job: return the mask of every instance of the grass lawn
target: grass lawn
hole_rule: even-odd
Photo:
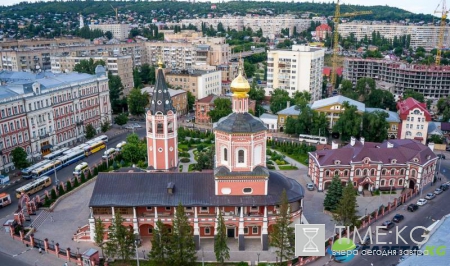
[[[188,172],[190,172],[194,171],[194,164],[190,164],[188,168]]]
[[[286,156],[291,158],[304,165],[308,166],[307,161],[308,158],[309,160],[308,154],[303,154],[297,155],[299,154],[293,154],[289,155],[285,153],[280,150],[275,148],[276,151]]]
[[[279,165],[279,169],[282,170],[297,170],[299,169],[295,166],[287,165]]]

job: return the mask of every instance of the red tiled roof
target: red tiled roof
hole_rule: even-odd
[[[323,75],[328,76],[332,75],[331,74],[331,67],[324,67],[323,70]],[[336,69],[336,72],[338,76],[342,76],[343,69],[344,68],[340,67]]]
[[[325,24],[322,24],[316,27],[316,31],[331,31],[331,27],[329,25]]]
[[[200,103],[209,103],[214,102],[214,100],[218,97],[215,95],[210,95],[208,96],[207,96],[203,98],[198,100],[197,102]]]
[[[322,150],[310,153],[310,156],[316,157],[316,160],[320,166],[334,165],[336,160],[340,161],[340,165],[349,165],[353,162],[359,162],[368,157],[371,161],[384,163],[385,164],[391,163],[393,159],[397,160],[397,164],[404,164],[411,161],[415,158],[419,159],[419,163],[423,164],[431,159],[436,158],[436,155],[426,146],[415,140],[407,139],[388,140],[382,143],[366,142],[363,145],[360,141],[356,140],[354,146],[349,144],[339,149],[329,150]],[[394,146],[388,149],[388,143]]]
[[[425,117],[426,121],[431,121],[431,115],[427,108],[425,103],[422,103],[411,97],[410,97],[405,100],[397,102],[397,109],[399,113],[401,120],[406,120],[407,117],[412,109],[418,108],[422,111],[424,112]]]

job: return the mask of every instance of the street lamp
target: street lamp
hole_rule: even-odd
[[[105,154],[106,152],[106,157],[107,171],[109,170],[109,159],[108,148],[106,142],[105,143],[105,147],[106,149]]]
[[[141,265],[139,263],[138,247],[139,244],[140,246],[140,241],[141,241],[138,234],[137,235],[136,233],[134,242],[136,250],[136,254],[137,266]]]
[[[53,167],[54,165],[54,169],[55,181],[55,185],[57,186],[59,181],[57,177],[56,169],[56,165],[54,163]]]
[[[391,197],[392,185],[390,186],[389,199],[388,204],[390,204]]]

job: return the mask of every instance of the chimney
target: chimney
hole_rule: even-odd
[[[352,136],[350,142],[351,146],[354,146],[356,141],[356,138]]]
[[[387,142],[387,148],[393,148],[394,146],[394,144],[390,142]]]
[[[434,149],[435,143],[431,142],[428,144],[428,147],[432,150],[430,151],[434,151]]]
[[[363,146],[365,142],[365,138],[364,137],[360,137],[360,141],[362,144]]]
[[[338,149],[339,147],[338,143],[334,141],[332,141],[332,150]]]
[[[290,101],[287,101],[287,108],[291,107],[290,106]]]
[[[173,194],[174,192],[174,185],[176,185],[172,182],[169,182],[167,186],[167,193],[169,194]]]

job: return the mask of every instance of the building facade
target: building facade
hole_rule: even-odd
[[[94,242],[95,219],[100,218],[107,229],[115,212],[120,212],[125,219],[124,224],[131,227],[145,242],[153,237],[153,231],[159,219],[171,231],[173,227],[173,220],[176,206],[182,203],[186,211],[192,230],[196,248],[200,249],[202,239],[213,239],[217,233],[219,212],[223,215],[228,238],[237,240],[239,250],[245,250],[245,240],[251,238],[261,239],[261,250],[269,250],[269,237],[278,216],[280,195],[284,189],[287,194],[291,220],[300,219],[302,211],[303,188],[298,182],[275,172],[269,172],[265,165],[267,130],[262,121],[248,113],[248,93],[250,86],[243,76],[241,70],[238,76],[231,84],[233,95],[233,113],[221,119],[214,125],[215,137],[215,171],[205,171],[198,173],[161,172],[165,168],[149,173],[143,172],[105,173],[99,174],[90,202],[89,235]],[[174,109],[169,105],[152,107],[147,115],[147,130],[149,129],[154,115],[152,108],[159,108],[155,114],[167,118]],[[158,70],[158,81],[155,94],[160,90],[164,92],[164,78],[161,70]],[[170,155],[162,151],[163,162]],[[154,148],[154,143],[148,142],[148,149]],[[178,128],[174,127],[175,135]],[[162,96],[168,99],[168,94]]]
[[[332,31],[331,27],[327,24],[322,24],[318,26],[317,26],[315,30],[316,34],[316,38],[320,39],[318,40],[322,40],[324,39],[328,36],[331,36]]]
[[[177,88],[181,88],[182,90],[189,91],[197,99],[201,99],[211,94],[220,95],[222,92],[221,72],[216,70],[211,71],[205,70],[194,69],[182,70],[175,69],[165,73],[166,80],[172,87]]]
[[[401,139],[413,139],[419,141],[423,144],[426,144],[428,131],[428,125],[431,120],[431,115],[427,108],[425,103],[421,103],[411,97],[405,100],[397,102],[397,108],[399,116],[400,116],[401,122],[398,128],[399,132],[398,134]]]
[[[38,158],[57,148],[69,146],[84,140],[84,127],[90,123],[100,133],[101,122],[111,121],[111,107],[109,97],[108,81],[104,67],[97,67],[95,75],[73,73],[57,74],[46,72],[36,74],[32,73],[1,71],[0,76],[2,83],[0,87],[0,97],[1,101],[0,108],[1,115],[0,124],[0,150],[2,158],[0,162],[0,170],[8,171],[14,169],[10,155],[11,151],[18,146],[23,147],[29,156],[29,159]]]
[[[383,82],[384,87],[392,88],[391,92],[397,96],[401,96],[406,89],[411,89],[424,95],[428,99],[436,100],[442,97],[447,97],[450,93],[450,74],[449,76],[450,66],[433,66],[409,64],[396,61],[369,59],[349,58],[344,58],[343,78],[349,80],[355,85],[359,78],[367,77],[371,78],[379,82]]]
[[[364,190],[373,191],[378,189],[382,190],[409,189],[417,190],[432,182],[436,172],[436,165],[437,157],[430,148],[414,140],[389,140],[382,143],[365,142],[362,137],[359,141],[352,137],[349,144],[339,149],[325,150],[310,152],[309,157],[308,175],[319,191],[326,190],[329,186],[333,177],[338,176],[343,184],[350,180],[354,186],[360,193]]]
[[[110,31],[112,33],[113,37],[119,40],[123,40],[127,39],[130,32],[130,25],[128,24],[121,24],[118,23],[114,24],[89,24],[89,28],[92,30],[98,29],[104,32]]]
[[[291,51],[285,50],[272,50],[268,51],[267,60],[267,79],[266,96],[270,96],[275,89],[279,89],[286,90],[292,98],[296,91],[302,92],[305,91],[310,93],[313,101],[321,98],[322,94],[322,71],[324,64],[324,50],[320,48],[314,48],[302,45],[293,45]]]
[[[410,35],[410,46],[413,48],[422,47],[428,50],[435,49],[438,45],[440,27],[431,25],[415,25],[393,24],[395,23],[388,24],[384,23],[376,24],[368,22],[368,23],[351,22],[349,23],[340,23],[338,30],[340,35],[344,38],[348,37],[353,33],[354,37],[359,41],[365,38],[371,39],[373,32],[379,32],[382,37],[393,40],[393,38]],[[450,41],[450,27],[446,26],[444,32],[444,40],[443,47],[449,47]]]

